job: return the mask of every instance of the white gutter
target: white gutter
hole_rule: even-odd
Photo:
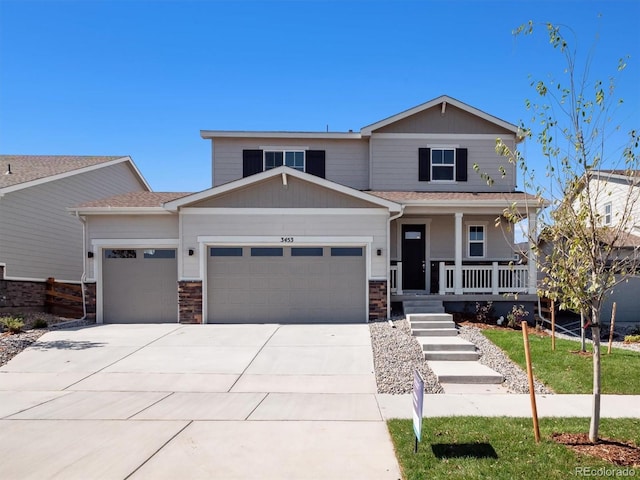
[[[405,205],[401,204],[400,212],[397,215],[388,217],[387,232],[387,281],[389,285],[390,275],[391,277],[390,270],[390,260],[391,262],[390,253],[390,225],[392,221],[397,219],[403,216],[404,212]],[[388,286],[387,291],[387,317],[389,322],[392,327],[394,326],[391,321],[391,314],[390,289]]]
[[[86,271],[86,260],[85,256],[86,242],[86,218],[79,215],[78,210],[75,213],[76,218],[82,223],[82,229],[83,233],[82,238],[82,256],[83,272],[80,281],[82,295],[83,317],[79,320],[85,320],[87,316],[86,299],[85,289]]]

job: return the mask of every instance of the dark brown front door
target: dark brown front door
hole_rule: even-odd
[[[402,251],[403,285],[403,290],[425,290],[426,286],[425,277],[426,268],[425,261],[425,225],[402,225]]]

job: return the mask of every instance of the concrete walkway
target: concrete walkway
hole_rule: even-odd
[[[400,473],[384,419],[412,417],[411,395],[378,395],[376,389],[368,325],[228,325],[192,326],[170,325],[108,325],[47,333],[36,343],[0,369],[0,479],[247,479],[400,479]],[[529,395],[465,394],[425,395],[424,417],[465,415],[530,417]],[[590,416],[590,395],[538,395],[539,416]],[[602,396],[602,417],[640,417],[640,396]]]
[[[105,325],[73,330],[50,332],[0,369],[0,479],[96,479],[212,479],[290,479],[400,479],[400,473],[386,425],[378,404],[368,325],[217,325],[203,326],[159,325]]]

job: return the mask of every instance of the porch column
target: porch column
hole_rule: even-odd
[[[537,259],[535,251],[533,247],[533,242],[537,240],[537,219],[538,211],[536,210],[533,214],[528,216],[528,235],[529,239],[528,250],[528,291],[529,294],[537,294]]]
[[[455,259],[454,282],[454,293],[457,295],[462,294],[462,260],[463,238],[462,220],[463,216],[463,212],[455,212]]]

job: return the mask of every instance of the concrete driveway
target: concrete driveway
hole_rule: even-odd
[[[0,479],[99,479],[232,479],[245,478],[268,479],[397,479],[401,477],[390,439],[378,405],[368,325],[207,325],[187,326],[173,325],[108,325],[51,332],[0,369]]]

